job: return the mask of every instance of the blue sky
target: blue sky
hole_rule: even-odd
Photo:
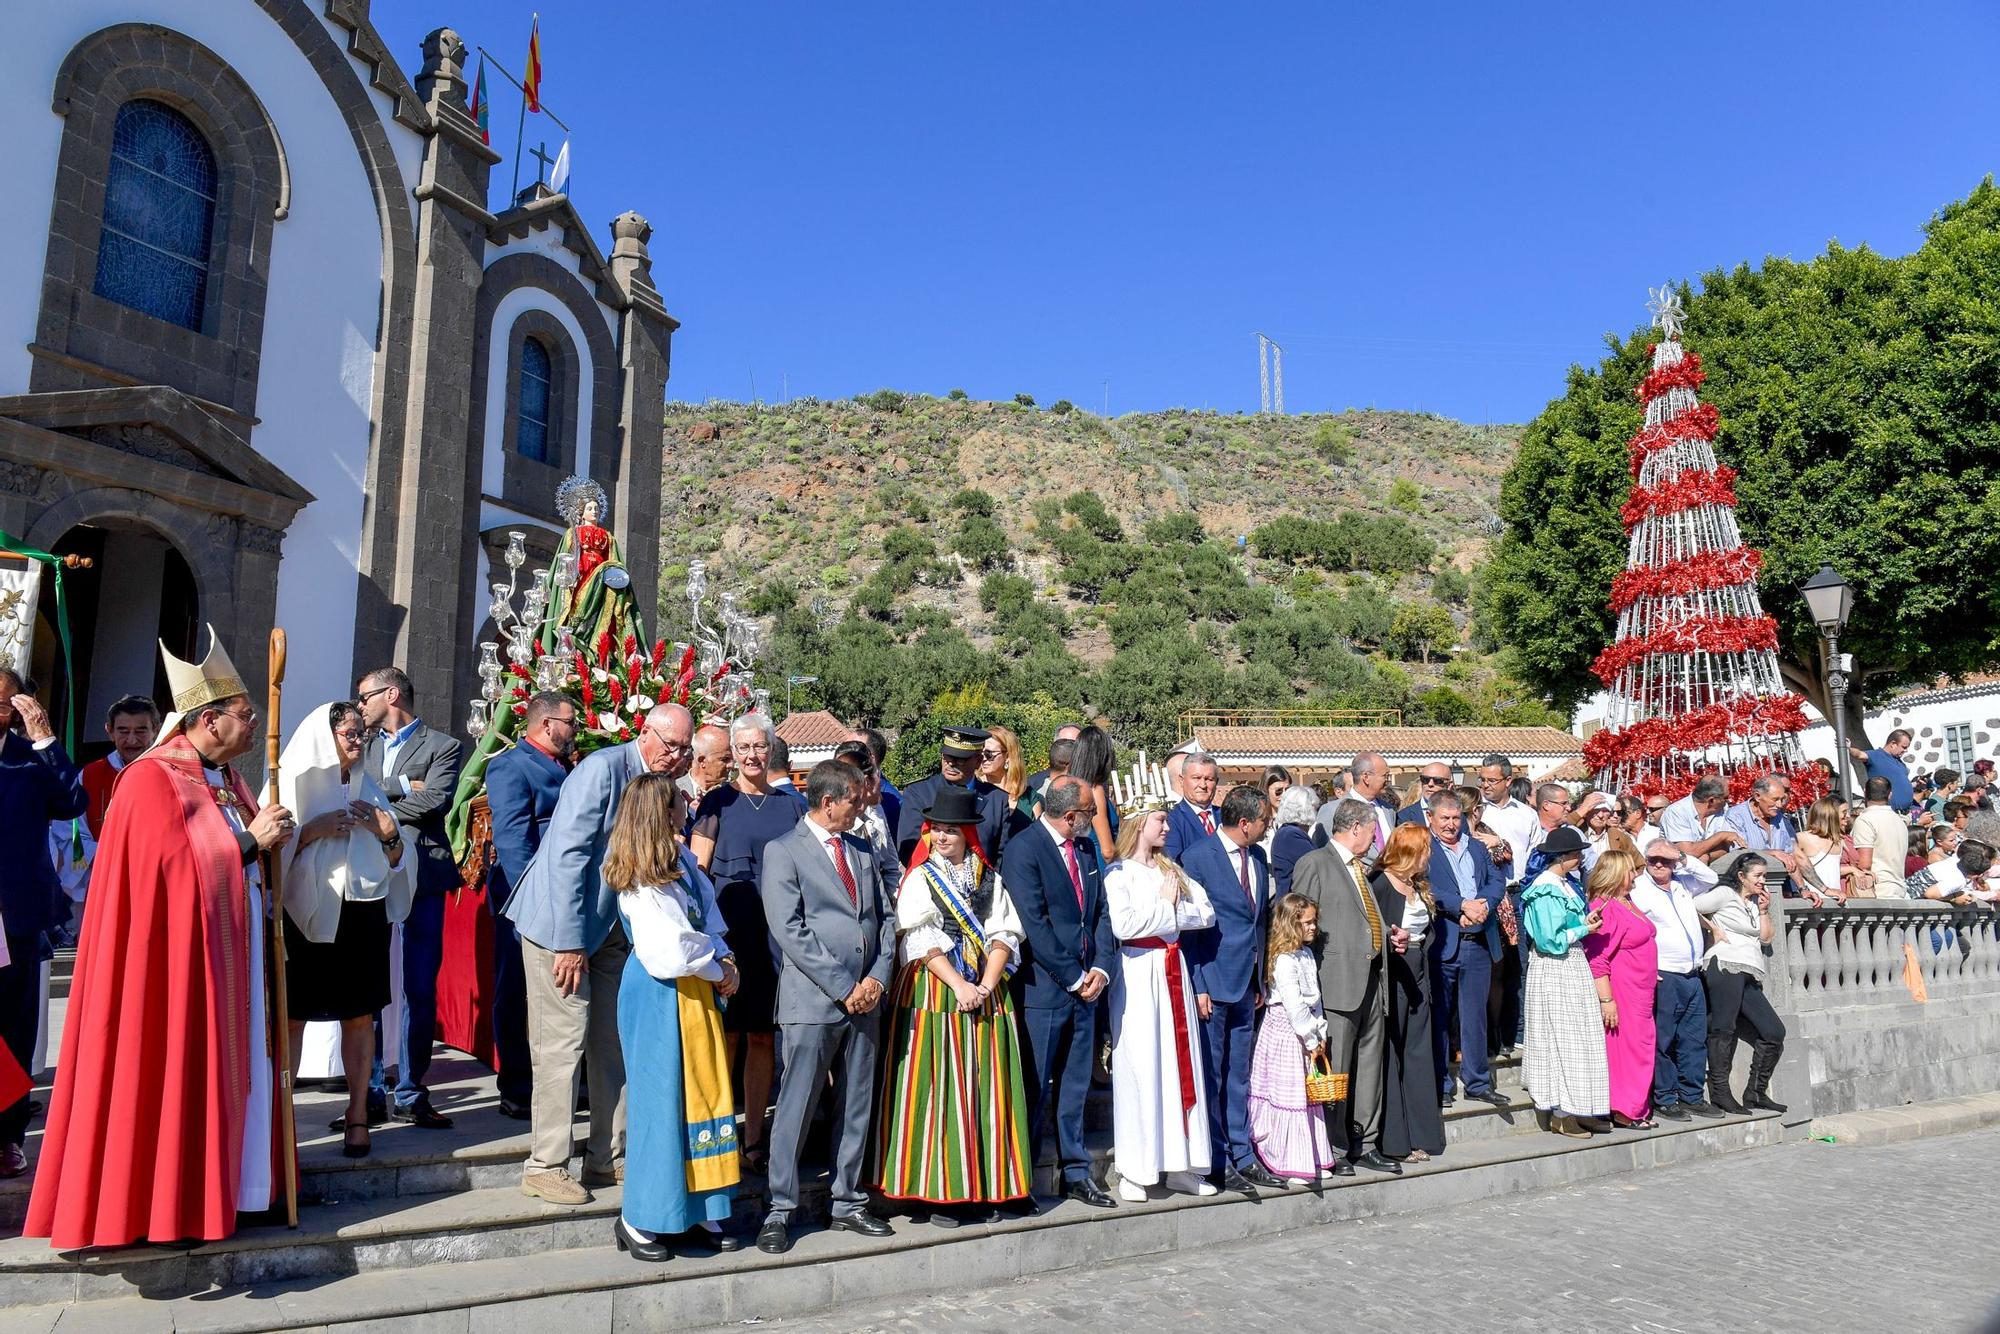
[[[604,246],[613,215],[634,207],[654,222],[655,279],[679,319],[669,398],[836,397],[882,388],[1073,400],[1116,413],[1174,407],[1256,408],[1256,330],[1284,343],[1286,404],[1292,412],[1378,406],[1497,421],[1524,421],[1562,389],[1565,368],[1644,319],[1646,286],[1774,254],[1808,259],[1832,240],[1906,254],[1934,210],[1969,191],[2000,159],[2000,7],[1987,3],[1411,4],[1109,2],[926,4],[541,0],[546,102],[574,128],[572,196]],[[507,0],[374,0],[376,23],[411,71],[427,30],[448,23],[520,74],[532,5]],[[518,95],[490,70],[495,145],[511,155]],[[562,131],[529,117],[529,142],[557,151]],[[494,169],[499,203],[513,164]]]

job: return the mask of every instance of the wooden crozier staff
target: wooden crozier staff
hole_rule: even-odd
[[[295,1122],[283,921],[283,847],[275,847],[261,854],[267,909],[270,1013],[274,1075],[279,1089],[278,1110],[285,1208],[288,1228],[298,1227],[298,1193]],[[267,723],[267,773],[266,802],[278,802],[281,741],[281,695],[287,653],[285,631],[274,628],[270,636]]]

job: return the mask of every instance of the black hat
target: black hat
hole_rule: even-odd
[[[980,821],[980,813],[975,795],[969,789],[949,784],[941,789],[922,813],[924,820],[935,825],[977,825]]]
[[[1567,855],[1579,855],[1585,851],[1585,839],[1574,826],[1564,824],[1549,832],[1539,848],[1551,861]]]
[[[990,739],[990,733],[977,727],[961,726],[944,727],[940,748],[942,754],[953,758],[968,759],[977,757],[986,741]]]

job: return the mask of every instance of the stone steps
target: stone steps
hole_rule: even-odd
[[[341,1109],[345,1100],[328,1089],[304,1089],[299,1096],[301,1199],[311,1205],[422,1197],[455,1192],[516,1189],[529,1145],[525,1123],[500,1118],[491,1077],[468,1058],[454,1055],[433,1067],[444,1077],[433,1082],[438,1105],[460,1121],[451,1131],[420,1131],[404,1126],[385,1126],[374,1131],[374,1152],[364,1160],[342,1158],[339,1137],[326,1128],[326,1121]],[[1447,1145],[1471,1143],[1536,1129],[1531,1104],[1519,1088],[1518,1059],[1501,1059],[1495,1067],[1497,1087],[1511,1098],[1506,1109],[1462,1099],[1444,1111]],[[33,1172],[28,1177],[0,1183],[0,1236],[16,1237],[24,1221]],[[1086,1117],[1086,1130],[1108,1150],[1112,1121],[1109,1091],[1095,1089]],[[753,1179],[756,1195],[746,1190],[739,1204],[746,1212],[761,1202],[761,1181]],[[1053,1171],[1044,1163],[1037,1177],[1040,1188],[1053,1189]],[[32,1128],[28,1146],[32,1161],[39,1148],[40,1122]],[[588,1125],[579,1119],[574,1130],[580,1143]],[[47,1101],[46,1086],[35,1095]]]
[[[1778,1142],[1783,1127],[1771,1116],[1613,1132],[1587,1141],[1519,1134],[1466,1144],[1395,1179],[1367,1174],[1250,1199],[1169,1197],[1105,1212],[1065,1203],[1005,1224],[944,1230],[898,1220],[896,1237],[877,1241],[821,1231],[804,1235],[789,1255],[682,1256],[664,1265],[640,1265],[608,1245],[617,1191],[605,1191],[585,1210],[560,1210],[500,1188],[404,1200],[385,1213],[379,1200],[314,1208],[299,1233],[264,1227],[193,1251],[138,1247],[79,1262],[17,1239],[0,1246],[0,1324],[10,1331],[189,1330],[238,1331],[327,1327],[462,1330],[562,1328],[566,1334],[615,1329],[703,1327],[818,1312],[844,1302],[986,1286],[1036,1273],[1212,1244],[1330,1222],[1439,1207]],[[427,1264],[421,1281],[405,1271]]]

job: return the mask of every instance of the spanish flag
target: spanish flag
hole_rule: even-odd
[[[531,37],[527,56],[524,79],[524,90],[526,98],[527,110],[540,113],[539,90],[542,74],[542,63],[539,45],[538,22],[536,17],[531,28]]]

